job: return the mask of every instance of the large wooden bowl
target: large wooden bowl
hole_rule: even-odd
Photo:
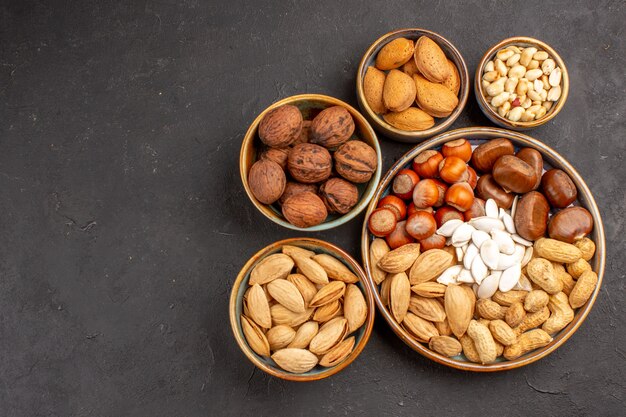
[[[374,297],[379,310],[392,329],[406,344],[419,353],[439,363],[459,369],[480,372],[502,371],[517,368],[534,362],[553,352],[575,333],[590,312],[600,290],[604,273],[606,257],[605,236],[601,216],[591,192],[577,171],[560,155],[548,146],[531,137],[519,133],[497,128],[485,127],[473,127],[454,130],[438,136],[412,149],[398,160],[382,179],[368,208],[362,230],[362,256],[369,284],[374,290]],[[598,283],[592,295],[585,305],[576,310],[574,320],[557,334],[553,336],[553,340],[549,345],[531,352],[515,360],[507,360],[485,365],[470,362],[462,355],[450,358],[437,353],[415,340],[396,322],[387,308],[382,302],[379,291],[373,280],[370,268],[369,247],[373,237],[368,231],[367,220],[374,209],[379,199],[388,194],[392,180],[400,169],[407,167],[418,154],[427,149],[438,149],[446,142],[457,139],[465,138],[476,144],[484,141],[502,137],[510,139],[516,147],[529,147],[537,150],[542,154],[545,166],[549,166],[563,170],[570,176],[578,190],[577,204],[588,209],[593,218],[595,225],[590,237],[596,243],[596,254],[590,262],[598,277]]]

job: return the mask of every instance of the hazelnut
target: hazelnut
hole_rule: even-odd
[[[472,189],[468,183],[462,182],[464,183],[457,183],[450,186],[445,195],[445,202],[452,207],[457,209],[462,212],[466,211],[470,209],[473,203],[474,199],[474,194]]]
[[[384,237],[388,235],[393,232],[397,224],[396,215],[392,209],[386,208],[376,208],[370,215],[368,222],[368,228],[372,234],[378,237]]]
[[[506,209],[511,208],[515,196],[511,193],[508,193],[496,182],[491,174],[483,174],[478,180],[476,188],[476,195],[485,200],[490,198],[494,199],[499,207]]]
[[[279,200],[279,204],[283,204],[288,198],[299,193],[307,191],[317,194],[318,190],[317,185],[313,184],[303,184],[298,182],[288,181],[285,187],[285,189]]]
[[[391,249],[395,249],[404,245],[415,242],[414,240],[406,231],[406,221],[397,222],[395,229],[385,238],[387,243]]]
[[[303,183],[316,183],[326,180],[330,176],[332,169],[332,159],[330,153],[324,148],[318,145],[307,143],[303,143],[295,146],[290,150],[287,163],[289,172],[294,179]]]
[[[422,178],[436,178],[439,174],[439,165],[443,158],[442,154],[437,151],[433,150],[426,150],[417,155],[414,159],[412,165],[413,170]]]
[[[425,239],[419,240],[420,246],[420,251],[424,252],[431,249],[443,249],[446,245],[446,238],[443,236],[435,233]]]
[[[288,146],[298,138],[301,132],[303,122],[302,115],[299,109],[292,105],[284,105],[273,109],[266,113],[259,125],[258,132],[260,140],[266,145],[270,147],[282,148]]]
[[[455,156],[460,158],[466,163],[470,161],[472,154],[472,150],[470,142],[468,140],[461,138],[463,139],[459,139],[447,142],[442,146],[442,153],[444,157]]]
[[[412,198],[413,190],[419,179],[418,175],[412,170],[408,169],[401,169],[393,180],[392,189],[394,194],[399,197],[406,200]]]
[[[322,110],[311,122],[309,135],[310,143],[318,144],[327,148],[334,148],[348,141],[354,132],[355,128],[354,120],[348,110],[341,106],[334,106]]]
[[[405,227],[408,234],[418,240],[426,239],[427,238],[434,234],[437,228],[434,216],[430,213],[422,211],[417,211],[407,218]]]
[[[549,205],[543,194],[536,191],[531,191],[521,197],[517,204],[514,219],[515,227],[518,234],[525,239],[533,241],[538,239],[544,236],[547,227],[547,223],[550,209]]]
[[[474,189],[476,188],[478,179],[476,171],[470,166],[467,167],[468,171],[468,177],[467,181],[473,190]]]
[[[439,191],[439,197],[436,203],[433,204],[433,207],[441,207],[445,202],[445,194],[449,188],[447,184],[437,179],[432,179],[437,187]]]
[[[283,170],[285,170],[287,166],[287,160],[289,152],[289,148],[268,148],[264,151],[263,151],[259,157],[259,159],[263,160],[267,159],[275,162],[280,165]]]
[[[530,148],[522,148],[517,152],[516,156],[528,164],[534,169],[537,180],[533,188],[534,191],[539,187],[543,171],[543,160],[540,152],[534,149]]]
[[[548,233],[551,238],[563,241],[569,243],[574,243],[575,241],[583,238],[592,231],[594,225],[592,215],[584,207],[574,206],[561,210],[551,217],[548,227]]]
[[[353,208],[358,201],[358,192],[357,187],[353,184],[340,178],[331,178],[324,183],[320,188],[320,195],[330,212],[335,212],[341,214],[346,214]]]
[[[477,217],[481,217],[486,215],[485,210],[485,200],[479,197],[475,197],[471,207],[463,213],[463,220],[467,222],[473,218]]]
[[[264,204],[271,204],[278,200],[284,191],[286,183],[286,177],[284,171],[277,163],[270,160],[258,160],[251,166],[248,176],[248,182],[252,193],[257,200]]]
[[[300,228],[307,228],[323,223],[327,216],[327,209],[320,197],[310,191],[306,191],[289,197],[282,205],[282,212],[285,218],[293,225]]]
[[[418,182],[414,189],[413,194],[413,203],[417,209],[422,209],[431,207],[438,202],[440,195],[439,188],[434,180],[430,179],[425,179]]]
[[[434,211],[433,207],[419,208],[418,209],[412,201],[408,206],[407,209],[407,215],[409,216],[416,212],[421,211],[427,212],[433,214],[434,214]]]
[[[514,146],[510,140],[503,138],[490,140],[478,146],[474,151],[471,158],[471,162],[473,166],[477,171],[485,173],[491,172],[492,169],[496,161],[503,155],[514,155]]]
[[[377,208],[382,208],[380,207],[389,208],[393,210],[396,215],[397,220],[399,221],[405,218],[407,213],[407,209],[406,205],[403,200],[396,196],[392,195],[387,195],[378,202]]]
[[[439,177],[446,182],[451,184],[459,182],[467,181],[469,177],[466,163],[460,158],[455,156],[450,156],[444,158],[439,165]]]
[[[541,179],[541,184],[543,193],[553,208],[563,208],[568,206],[576,200],[577,195],[577,191],[576,187],[569,176],[563,171],[559,169],[551,169],[545,173]]]
[[[534,168],[516,156],[510,155],[504,155],[497,160],[493,167],[492,175],[495,180],[505,191],[523,194],[532,190],[537,180]]]
[[[450,206],[443,206],[436,211],[434,216],[437,224],[438,229],[446,222],[453,219],[457,219],[463,221],[464,221],[464,215],[456,209]]]
[[[377,155],[375,150],[364,142],[357,140],[350,140],[339,147],[334,154],[335,164],[335,168],[338,174],[350,181],[356,183],[364,183],[370,180],[377,167]]]

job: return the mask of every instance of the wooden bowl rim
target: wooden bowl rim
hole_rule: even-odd
[[[437,33],[432,31],[420,28],[403,28],[386,33],[372,43],[363,56],[358,67],[356,80],[357,96],[360,108],[366,113],[370,121],[381,129],[384,133],[389,135],[398,140],[409,143],[415,143],[442,132],[449,128],[461,114],[467,103],[471,83],[467,66],[461,53],[448,39]],[[388,42],[390,38],[398,35],[425,36],[431,37],[439,43],[442,43],[453,52],[454,57],[458,60],[457,65],[461,80],[465,79],[465,82],[461,82],[459,93],[459,103],[451,115],[446,118],[442,118],[442,122],[428,129],[420,131],[406,131],[396,128],[389,124],[381,117],[373,111],[365,99],[363,87],[363,79],[368,61],[378,47]]]
[[[229,304],[229,313],[232,332],[239,347],[244,354],[255,366],[268,374],[285,380],[301,382],[320,380],[331,376],[341,371],[353,362],[360,354],[369,340],[373,326],[375,314],[374,292],[364,271],[358,262],[344,250],[333,244],[319,239],[307,237],[290,238],[274,242],[257,251],[246,263],[238,274],[232,287]],[[368,311],[363,334],[351,353],[345,360],[333,367],[312,375],[290,373],[279,368],[271,366],[259,359],[257,354],[252,351],[239,329],[239,320],[236,309],[238,298],[237,293],[244,280],[253,266],[271,253],[285,245],[298,246],[304,244],[322,248],[338,255],[352,267],[364,287],[365,297],[368,307]]]
[[[424,356],[441,364],[465,371],[488,372],[510,370],[530,364],[548,355],[566,342],[577,330],[584,321],[591,310],[599,293],[605,272],[606,254],[605,234],[600,212],[591,192],[580,175],[570,163],[549,146],[531,137],[521,133],[493,127],[469,127],[449,131],[431,139],[415,147],[402,156],[388,171],[382,179],[366,213],[362,228],[361,249],[364,268],[379,311],[396,334],[411,348]],[[598,283],[588,302],[578,310],[574,320],[556,335],[550,344],[514,360],[485,365],[449,358],[432,351],[415,340],[396,322],[383,304],[377,287],[374,283],[369,266],[369,250],[370,236],[367,227],[367,219],[376,206],[377,202],[397,172],[422,151],[439,146],[448,141],[462,138],[470,135],[485,135],[485,139],[494,139],[498,137],[508,138],[518,145],[528,146],[538,150],[545,156],[559,162],[559,167],[569,174],[586,201],[585,207],[590,211],[594,220],[594,233],[597,233],[595,261]]]
[[[531,129],[544,124],[553,119],[563,108],[567,99],[569,91],[569,75],[565,63],[556,50],[546,43],[540,40],[530,37],[512,37],[503,40],[492,46],[482,57],[476,69],[474,85],[476,99],[479,103],[479,106],[491,120],[497,123],[513,129]],[[509,45],[524,46],[529,44],[539,47],[548,52],[562,70],[562,91],[561,96],[546,115],[542,119],[525,122],[513,122],[501,116],[489,106],[484,97],[483,89],[481,81],[484,67],[489,59],[494,56],[497,51]]]
[[[275,223],[292,230],[304,232],[313,232],[331,229],[342,225],[350,221],[363,211],[367,206],[377,187],[382,171],[382,154],[376,133],[368,121],[357,109],[341,100],[330,96],[319,94],[300,94],[287,97],[271,104],[260,113],[250,125],[242,141],[239,160],[239,168],[241,180],[248,197],[255,207],[267,218]],[[285,219],[279,216],[265,204],[258,201],[251,192],[248,181],[249,168],[247,167],[248,157],[246,153],[249,147],[254,146],[254,142],[259,125],[263,117],[274,108],[287,104],[292,104],[307,101],[316,101],[330,106],[337,105],[342,106],[348,110],[351,114],[363,127],[367,140],[361,138],[364,142],[373,147],[377,155],[377,168],[369,181],[361,198],[349,212],[339,217],[308,228],[300,228],[290,223]]]

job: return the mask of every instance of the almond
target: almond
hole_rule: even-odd
[[[267,329],[271,327],[272,321],[270,311],[270,307],[267,298],[263,289],[259,284],[254,284],[249,290],[247,294],[247,309],[251,319],[255,321],[260,326]]]
[[[420,109],[414,107],[410,107],[400,112],[392,112],[383,115],[383,119],[389,124],[399,129],[409,131],[419,131],[428,129],[433,126],[434,126],[435,122],[432,116]]]
[[[384,104],[383,99],[383,90],[386,77],[386,74],[374,67],[370,66],[366,72],[363,81],[363,90],[365,99],[367,103],[374,112],[378,114],[383,114],[387,112],[387,109]]]
[[[280,325],[270,328],[266,334],[267,339],[269,343],[271,351],[275,351],[287,347],[292,341],[295,337],[296,333],[292,328],[286,325]]]
[[[472,318],[474,310],[474,303],[468,293],[459,285],[448,285],[444,298],[444,302],[445,312],[451,329],[454,335],[460,338],[466,331]]]
[[[460,342],[458,340],[448,336],[435,336],[430,339],[429,344],[429,348],[434,351],[448,357],[458,356],[462,351],[462,347]]]
[[[297,287],[289,281],[285,279],[277,279],[267,284],[268,291],[275,300],[292,311],[298,313],[304,313],[305,309],[305,305],[304,300]]]
[[[448,65],[446,56],[442,49],[432,40],[426,36],[422,36],[417,41],[415,46],[414,59],[417,67],[423,76],[430,81],[436,83],[443,83],[450,75],[450,69]]]
[[[290,274],[287,278],[288,281],[294,284],[302,296],[303,300],[307,307],[309,303],[316,294],[317,290],[316,286],[307,278],[301,274]]]
[[[413,81],[410,76],[401,71],[394,69],[389,72],[385,80],[383,91],[383,101],[388,110],[399,112],[410,107],[416,97],[416,85]]]
[[[389,252],[380,259],[378,265],[381,269],[389,273],[399,273],[408,270],[413,264],[420,254],[420,245],[415,243],[411,243],[402,246]]]
[[[250,319],[242,315],[241,318],[241,324],[244,336],[250,347],[254,352],[261,356],[270,356],[270,346],[267,339],[260,328]]]
[[[366,321],[368,310],[367,304],[361,290],[355,284],[349,284],[346,288],[344,298],[344,303],[343,308],[344,312],[344,316],[348,322],[348,333],[351,333],[361,327]]]
[[[443,297],[445,293],[447,286],[436,282],[424,282],[419,284],[411,286],[411,290],[418,295],[422,297],[430,298]]]
[[[431,298],[426,298],[418,296],[410,296],[409,311],[426,320],[434,322],[440,322],[446,319],[446,315],[444,308],[438,300]]]
[[[370,272],[375,283],[378,285],[384,280],[386,276],[386,272],[378,266],[378,262],[391,250],[384,239],[377,238],[372,241],[369,248],[370,256]]]
[[[449,267],[453,261],[453,257],[449,252],[439,249],[430,249],[419,255],[411,268],[409,275],[411,284],[414,285],[433,280]]]
[[[359,279],[347,266],[338,259],[328,254],[319,254],[312,257],[312,259],[322,266],[322,267],[326,272],[329,278],[341,281],[345,283],[356,283]]]
[[[331,367],[335,366],[340,363],[347,358],[352,351],[354,347],[355,343],[355,337],[353,336],[346,339],[327,352],[320,360],[319,363],[322,366],[327,367]]]
[[[310,308],[303,313],[296,313],[290,310],[281,304],[275,304],[270,307],[270,312],[273,325],[279,325],[283,324],[292,327],[296,327],[301,324],[305,322],[310,318],[313,313],[314,309]]]
[[[428,343],[432,337],[439,336],[439,333],[435,326],[430,322],[408,311],[402,323],[403,327],[414,337],[419,341],[424,343]]]
[[[416,88],[416,102],[419,107],[427,113],[434,117],[448,117],[458,105],[458,97],[444,85],[431,82],[418,74],[413,76]]]
[[[303,275],[304,275],[315,284],[326,284],[329,282],[327,273],[319,263],[310,258],[296,255],[293,259]]]
[[[314,321],[308,321],[300,326],[296,332],[295,336],[291,342],[288,346],[290,348],[300,348],[304,349],[307,348],[310,342],[317,333],[319,328],[318,322]]]
[[[289,372],[296,373],[304,373],[309,371],[317,365],[318,359],[316,355],[305,349],[286,348],[277,351],[271,356],[278,366]]]
[[[313,316],[313,320],[322,323],[326,322],[334,318],[342,313],[342,305],[339,300],[335,300],[315,309]]]
[[[456,66],[452,61],[448,59],[447,62],[450,69],[450,75],[444,80],[443,85],[445,86],[456,95],[457,97],[460,89],[460,76],[458,70]]]
[[[390,305],[389,301],[389,297],[391,285],[391,278],[394,274],[388,274],[386,279],[381,283],[380,288],[380,295],[383,305],[388,306]]]
[[[333,281],[328,284],[324,285],[313,298],[309,304],[309,307],[319,307],[326,304],[337,300],[343,296],[346,288],[346,284],[341,281]]]
[[[409,61],[402,66],[402,71],[406,73],[407,75],[412,76],[419,73],[419,71],[415,63],[415,59],[410,59]]]
[[[250,274],[249,285],[259,284],[262,285],[267,283],[275,279],[284,279],[291,271],[294,265],[292,258],[284,254],[278,253],[267,256],[255,265]]]
[[[347,333],[348,329],[347,320],[342,317],[336,317],[322,326],[317,334],[311,341],[309,349],[312,353],[319,355],[323,355],[343,340]]]
[[[405,63],[410,60],[414,53],[415,46],[413,41],[405,38],[396,38],[382,47],[380,51],[378,52],[375,63],[376,67],[381,70],[390,70],[401,67]]]
[[[401,272],[388,277],[391,280],[389,297],[390,307],[392,314],[398,323],[401,323],[407,313],[410,303],[411,293],[409,280],[405,272]]]
[[[287,255],[293,258],[296,256],[313,257],[315,254],[315,252],[299,247],[290,245],[284,245],[281,250],[282,250],[282,253]]]

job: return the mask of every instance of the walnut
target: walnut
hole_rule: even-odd
[[[288,158],[288,169],[293,178],[300,182],[309,184],[324,181],[330,176],[332,169],[332,159],[330,153],[324,148],[318,145],[307,143],[295,145],[290,151]]]
[[[302,115],[299,109],[292,105],[284,105],[271,110],[264,116],[259,125],[258,132],[260,140],[269,147],[280,148],[286,147],[293,143],[300,135],[302,128],[303,120]]]
[[[288,198],[294,195],[305,191],[309,191],[317,194],[318,189],[317,185],[313,184],[304,184],[292,181],[288,181],[286,185],[285,189],[279,200],[279,204],[283,204]]]
[[[284,191],[286,184],[286,177],[284,171],[277,163],[270,160],[258,160],[251,166],[248,176],[248,181],[251,192],[257,200],[264,204],[271,204],[278,200]]]
[[[320,197],[310,191],[306,191],[290,197],[282,204],[282,212],[285,218],[292,224],[297,227],[304,228],[310,227],[321,223],[327,218],[327,209]]]
[[[312,121],[309,134],[310,138],[310,143],[318,144],[328,148],[334,148],[348,141],[354,132],[355,128],[354,120],[348,110],[341,106],[334,106],[325,109],[318,114]]]
[[[358,200],[358,188],[353,184],[340,178],[331,178],[324,183],[320,188],[320,195],[326,206],[330,212],[335,212],[341,214],[346,214],[354,207]]]
[[[292,144],[292,145],[296,145],[300,143],[307,143],[309,142],[309,138],[310,128],[312,122],[309,120],[304,120],[303,123],[300,135],[299,136]]]
[[[263,151],[259,157],[259,159],[263,160],[267,159],[275,162],[280,165],[283,170],[285,170],[287,166],[287,160],[289,152],[289,148],[268,148],[264,151]]]
[[[377,155],[375,150],[364,142],[357,140],[351,140],[339,147],[334,154],[335,164],[335,168],[342,177],[354,183],[364,183],[370,180],[377,167]]]

